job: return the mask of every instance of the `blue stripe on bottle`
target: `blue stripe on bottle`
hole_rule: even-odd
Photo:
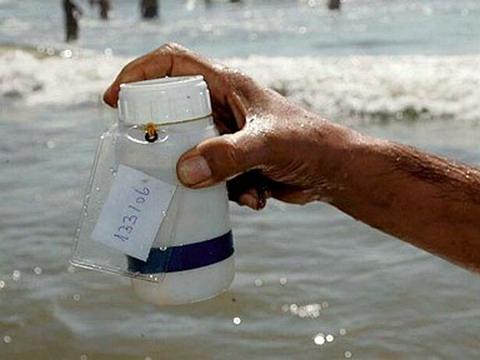
[[[176,272],[199,268],[219,262],[231,256],[234,253],[232,232],[230,230],[228,233],[212,239],[200,242],[179,246],[170,247],[165,250],[161,250],[157,248],[152,248],[146,262],[129,256],[128,257],[128,271],[146,274]]]

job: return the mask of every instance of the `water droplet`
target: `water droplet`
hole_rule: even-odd
[[[158,133],[158,138],[157,142],[166,142],[168,140],[169,136],[166,131],[165,129],[161,129]]]
[[[289,305],[287,304],[283,304],[281,308],[283,312],[289,312]]]
[[[321,306],[324,308],[328,308],[329,304],[327,301],[325,301],[321,303]]]
[[[347,332],[346,329],[342,328],[339,330],[339,334],[343,336],[346,335]]]
[[[68,49],[65,50],[61,52],[61,57],[66,58],[71,58],[73,54],[72,50]]]
[[[329,342],[333,342],[334,340],[334,336],[332,334],[328,334],[326,337],[326,341]]]
[[[321,307],[320,304],[309,304],[302,306],[295,304],[291,304],[287,310],[286,313],[289,309],[293,315],[296,315],[302,318],[316,318],[320,316]]]
[[[88,216],[88,211],[84,211],[83,216],[86,217]]]
[[[96,187],[95,190],[98,192],[101,190],[100,187]]]
[[[242,321],[240,317],[234,317],[233,319],[233,323],[236,325],[240,325]]]
[[[105,56],[112,56],[113,54],[113,50],[110,48],[105,48],[104,51]]]
[[[21,276],[21,272],[18,270],[14,270],[12,274],[12,278],[15,282],[16,281],[20,280]]]
[[[159,249],[161,251],[166,251],[167,249],[167,247],[165,246],[160,246]]]
[[[352,352],[348,351],[345,351],[344,356],[345,358],[350,359],[352,356]]]
[[[48,140],[46,144],[47,148],[50,149],[54,149],[55,147],[55,142],[52,140]]]
[[[81,297],[80,294],[74,294],[73,296],[73,300],[78,302],[79,301]]]
[[[256,287],[260,287],[263,286],[263,281],[260,279],[256,279],[254,282]]]
[[[0,281],[0,289],[3,289],[5,286],[5,281],[1,280],[3,281]]]
[[[323,333],[321,333],[317,334],[314,338],[314,343],[317,345],[323,345],[325,342],[325,337]]]
[[[12,338],[10,336],[6,335],[3,337],[3,341],[7,344],[8,344],[12,342]]]
[[[33,268],[33,270],[36,275],[38,275],[42,274],[42,268],[37,266]]]
[[[285,286],[287,284],[288,280],[287,278],[283,277],[281,279],[280,277],[279,283],[280,281],[280,285]]]
[[[75,267],[71,265],[69,265],[67,269],[68,272],[70,273],[74,273],[75,271]]]
[[[163,217],[167,216],[166,215],[166,211],[165,210],[161,210],[163,211],[161,212]]]

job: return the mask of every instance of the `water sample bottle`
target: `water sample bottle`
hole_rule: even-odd
[[[102,135],[87,193],[71,262],[78,266],[132,277],[133,288],[140,297],[148,302],[160,305],[189,303],[213,297],[229,287],[234,277],[234,249],[228,210],[228,199],[224,183],[205,189],[193,190],[181,186],[176,175],[176,165],[180,155],[205,139],[219,135],[213,122],[209,92],[202,75],[157,79],[121,85],[118,104],[119,116],[118,123]]]

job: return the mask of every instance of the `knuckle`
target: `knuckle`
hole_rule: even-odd
[[[156,51],[158,51],[165,54],[170,54],[172,55],[180,53],[187,52],[187,49],[175,42],[168,42],[164,44]]]
[[[212,139],[203,145],[201,151],[205,157],[206,157],[212,171],[212,177],[217,181],[221,181],[236,174],[238,168],[241,168],[242,160],[241,150],[236,141],[226,134],[220,138]]]
[[[239,145],[232,136],[226,136],[222,148],[225,157],[225,161],[230,164],[235,165],[241,163],[243,160],[241,154],[242,154],[241,150],[241,146],[239,146]]]

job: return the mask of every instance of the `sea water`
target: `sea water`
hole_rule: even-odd
[[[479,277],[357,222],[326,205],[291,206],[272,201],[266,210],[259,213],[232,205],[232,223],[236,236],[237,275],[230,291],[213,300],[187,307],[159,309],[144,304],[131,294],[128,281],[68,268],[71,242],[98,135],[115,117],[115,112],[104,107],[99,100],[101,93],[125,62],[165,42],[175,40],[244,71],[298,103],[329,118],[369,134],[395,140],[478,165],[480,66],[480,4],[477,0],[373,1],[345,1],[341,13],[327,13],[321,1],[251,1],[242,6],[218,5],[207,10],[198,2],[162,1],[163,15],[159,21],[140,23],[132,1],[115,1],[111,22],[103,23],[86,6],[78,44],[64,45],[59,2],[52,0],[0,0],[0,129],[1,196],[0,219],[0,358],[7,358],[137,359],[214,358],[375,358],[478,358]]]

